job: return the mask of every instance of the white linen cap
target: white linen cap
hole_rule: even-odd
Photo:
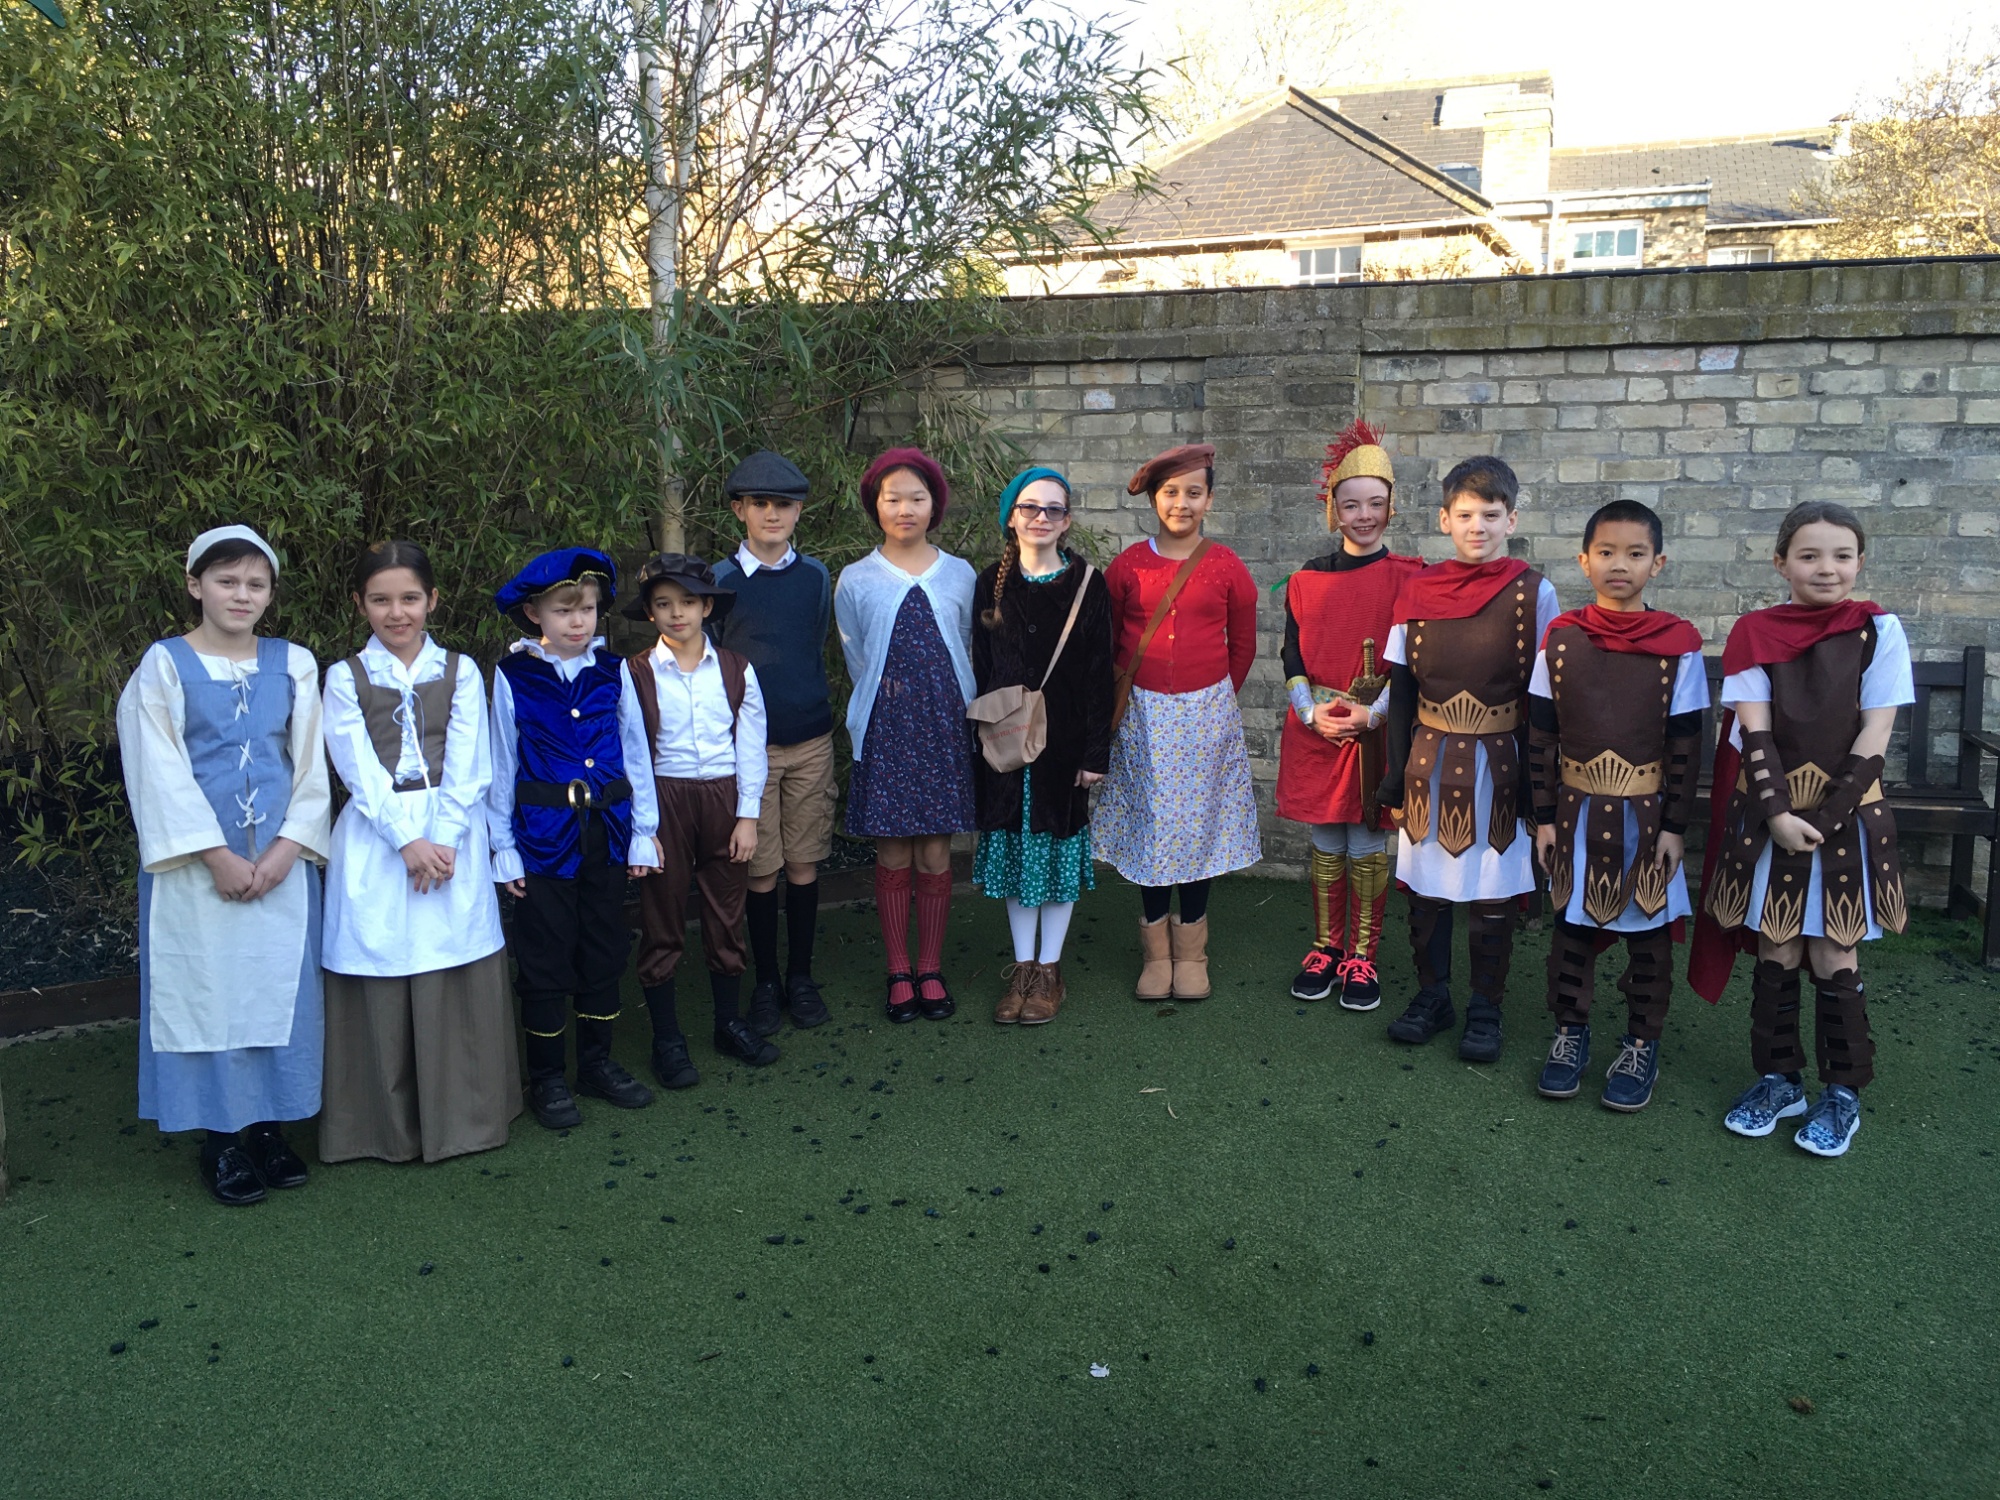
[[[192,574],[196,563],[211,547],[223,541],[238,540],[248,542],[262,552],[269,561],[274,580],[280,572],[279,560],[272,546],[252,528],[238,523],[209,529],[196,537],[188,550],[185,569]]]

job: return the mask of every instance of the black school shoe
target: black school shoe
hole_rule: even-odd
[[[739,1019],[733,1019],[718,1026],[713,1034],[716,1050],[726,1056],[733,1057],[753,1067],[767,1066],[778,1061],[782,1054],[777,1046],[754,1033],[746,1023]]]
[[[529,1082],[528,1105],[538,1122],[547,1129],[564,1130],[581,1126],[583,1119],[567,1081],[559,1076]]]
[[[919,1012],[925,1019],[936,1020],[948,1019],[955,1014],[955,1002],[941,974],[936,971],[917,975],[917,1004]],[[923,994],[924,986],[933,982],[942,993],[934,999]]]
[[[810,975],[793,974],[787,980],[789,1014],[794,1028],[803,1030],[816,1027],[830,1020],[830,1014],[815,980]]]
[[[678,1090],[688,1088],[699,1083],[700,1075],[692,1063],[684,1035],[677,1035],[663,1042],[655,1041],[652,1051],[652,1068],[657,1080],[665,1090]]]
[[[885,1012],[891,1023],[902,1024],[913,1022],[921,1014],[915,982],[911,974],[906,971],[887,975],[887,999],[885,1003]],[[896,997],[899,986],[907,990],[907,998],[899,1001]]]
[[[782,1028],[784,992],[776,980],[756,982],[748,1007],[748,1025],[755,1035],[762,1037],[772,1036]]]
[[[1465,1027],[1458,1050],[1460,1059],[1468,1062],[1489,1063],[1497,1061],[1501,1055],[1503,1038],[1500,1006],[1490,1000],[1476,994],[1468,1002]]]
[[[202,1150],[199,1169],[201,1180],[218,1203],[228,1206],[245,1206],[260,1202],[266,1197],[266,1190],[247,1151],[239,1144],[231,1144],[212,1150],[206,1146]]]
[[[607,1056],[586,1061],[579,1060],[576,1087],[578,1093],[597,1098],[624,1109],[637,1109],[651,1105],[654,1097],[651,1091],[635,1079],[620,1065]]]
[[[1403,1014],[1390,1024],[1386,1031],[1393,1040],[1410,1045],[1423,1045],[1439,1032],[1455,1025],[1457,1018],[1449,991],[1441,987],[1436,989],[1420,990]]]
[[[308,1179],[308,1168],[285,1140],[278,1125],[267,1123],[250,1127],[241,1135],[242,1149],[248,1156],[260,1180],[266,1188],[287,1189],[302,1186]]]

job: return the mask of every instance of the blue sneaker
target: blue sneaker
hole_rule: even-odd
[[[1559,1027],[1552,1042],[1547,1059],[1539,1077],[1537,1088],[1542,1097],[1557,1099],[1573,1098],[1580,1090],[1581,1078],[1589,1062],[1590,1028],[1586,1025],[1578,1028]]]
[[[1659,1044],[1658,1040],[1642,1040],[1628,1034],[1620,1038],[1620,1054],[1609,1067],[1601,1102],[1607,1108],[1621,1112],[1638,1112],[1649,1103],[1658,1074]]]
[[[1829,1085],[1807,1114],[1805,1121],[1793,1139],[1801,1149],[1821,1157],[1838,1157],[1845,1153],[1858,1131],[1860,1110],[1858,1096],[1853,1090],[1843,1085]]]
[[[1724,1126],[1735,1134],[1759,1139],[1772,1133],[1778,1120],[1804,1114],[1808,1106],[1803,1085],[1778,1074],[1767,1074],[1742,1094],[1725,1117]]]

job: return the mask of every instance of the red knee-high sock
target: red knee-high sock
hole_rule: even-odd
[[[875,892],[888,973],[910,973],[908,934],[911,901],[912,873],[910,867],[890,868],[878,863],[875,868]]]
[[[951,895],[952,875],[947,871],[918,872],[914,878],[918,939],[918,973],[934,973],[940,970]]]

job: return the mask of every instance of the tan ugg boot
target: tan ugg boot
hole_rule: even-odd
[[[1174,1000],[1198,1000],[1208,998],[1211,992],[1206,950],[1208,926],[1206,917],[1194,923],[1184,923],[1176,916],[1169,919],[1171,961],[1171,993]]]
[[[1007,988],[996,1004],[994,1019],[997,1025],[1015,1024],[1021,1020],[1023,1007],[1033,987],[1037,964],[1029,961],[1011,964],[1007,972]]]
[[[1173,995],[1172,974],[1167,917],[1148,924],[1142,917],[1140,929],[1142,967],[1135,988],[1136,997],[1141,1001],[1152,1002],[1167,1000]]]
[[[1028,995],[1019,1019],[1022,1026],[1045,1024],[1054,1018],[1066,996],[1059,963],[1038,964],[1038,977]]]

